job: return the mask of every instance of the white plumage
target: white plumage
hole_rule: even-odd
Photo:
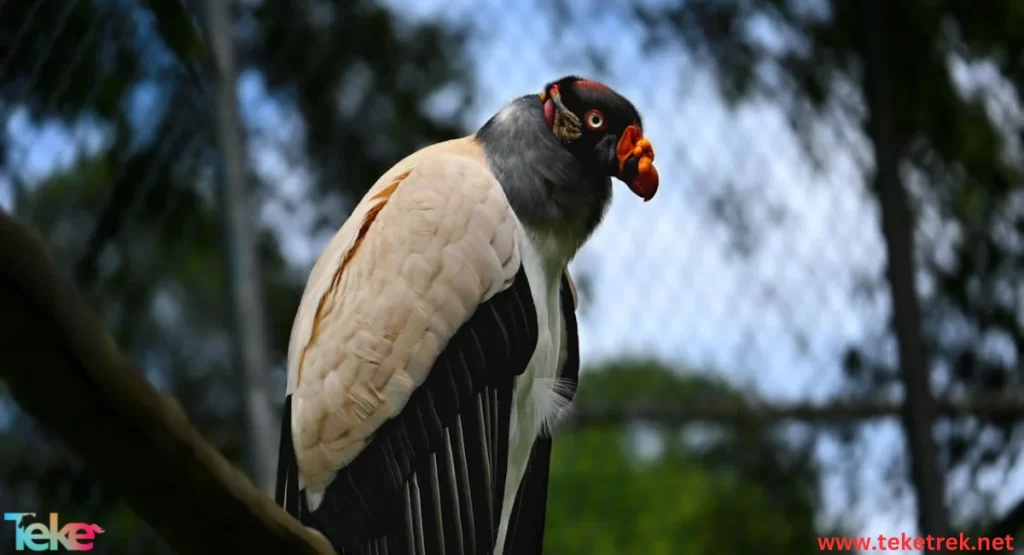
[[[501,555],[513,504],[535,440],[543,432],[551,433],[560,416],[567,410],[571,401],[570,393],[559,377],[559,370],[565,361],[565,325],[560,308],[560,286],[567,252],[574,253],[553,234],[527,230],[521,225],[517,227],[522,264],[526,271],[538,317],[540,331],[535,352],[524,374],[516,379],[514,397],[515,401],[511,424],[508,470],[505,486],[505,502],[499,529],[496,555]]]

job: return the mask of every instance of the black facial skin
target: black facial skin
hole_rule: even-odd
[[[579,160],[586,170],[614,177],[618,177],[618,161],[616,157],[616,148],[620,137],[629,125],[635,125],[642,130],[642,119],[633,104],[614,91],[602,85],[593,84],[575,76],[568,76],[547,85],[544,90],[549,91],[554,85],[558,85],[562,103],[582,121],[582,136],[566,144],[566,148]],[[596,130],[587,125],[587,114],[594,109],[599,110],[604,121],[602,128]]]

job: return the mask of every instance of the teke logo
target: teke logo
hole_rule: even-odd
[[[91,551],[94,546],[92,541],[96,535],[104,533],[104,529],[97,524],[85,523],[66,523],[62,528],[58,528],[59,517],[57,513],[49,513],[49,527],[40,522],[24,525],[22,521],[25,517],[35,517],[35,513],[4,513],[4,520],[15,522],[15,551],[22,551],[27,550],[34,551],[57,551],[60,546],[69,551]]]

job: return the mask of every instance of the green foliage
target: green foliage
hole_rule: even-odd
[[[623,427],[572,429],[559,433],[554,444],[545,548],[548,553],[616,554],[620,553],[685,554],[811,553],[818,552],[814,522],[816,471],[806,463],[805,447],[776,441],[763,431],[753,435],[740,431],[718,430],[717,438],[699,446],[685,440],[680,430],[663,428],[643,437],[661,444],[660,452],[651,458],[636,455],[637,430]],[[583,374],[578,400],[581,406],[655,400],[681,402],[703,396],[739,399],[742,395],[711,379],[680,374],[654,361],[622,361]]]
[[[585,379],[581,380],[580,398],[587,402],[617,405],[638,402],[657,404],[684,404],[688,401],[712,398],[726,402],[737,402],[744,397],[715,375],[708,374],[680,376],[660,362],[646,359],[629,359],[612,362],[598,369],[585,372]]]
[[[315,173],[315,184],[322,193],[331,194],[341,190],[360,197],[388,167],[405,155],[425,145],[461,135],[457,117],[469,100],[470,69],[463,54],[464,32],[436,23],[410,25],[373,0],[309,2],[308,9],[298,9],[292,0],[264,0],[242,17],[256,25],[251,37],[241,37],[241,57],[259,69],[275,97],[296,108],[303,117],[306,139],[304,147]],[[426,101],[439,93],[449,93],[458,101],[459,111],[452,120],[440,121],[423,110]],[[335,212],[322,214],[331,228],[339,226],[346,214]],[[314,5],[318,18],[308,16]]]
[[[108,118],[117,118],[118,103],[125,93],[131,77],[140,73],[140,60],[128,42],[104,40],[102,31],[120,36],[130,33],[129,21],[124,18],[110,17],[110,10],[104,3],[82,2],[40,1],[5,3],[0,21],[0,35],[6,70],[0,82],[0,95],[5,105],[13,100],[37,117],[75,118],[87,110]]]
[[[166,46],[172,50],[182,65],[196,76],[200,77],[199,71],[205,71],[208,75],[216,69],[210,48],[203,43],[198,30],[193,23],[191,15],[183,4],[178,0],[145,0],[146,5],[152,13],[156,28]]]

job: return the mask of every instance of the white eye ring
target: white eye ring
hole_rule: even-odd
[[[599,130],[604,126],[605,122],[603,115],[600,110],[593,109],[587,112],[585,116],[585,121],[588,127],[595,130]]]

